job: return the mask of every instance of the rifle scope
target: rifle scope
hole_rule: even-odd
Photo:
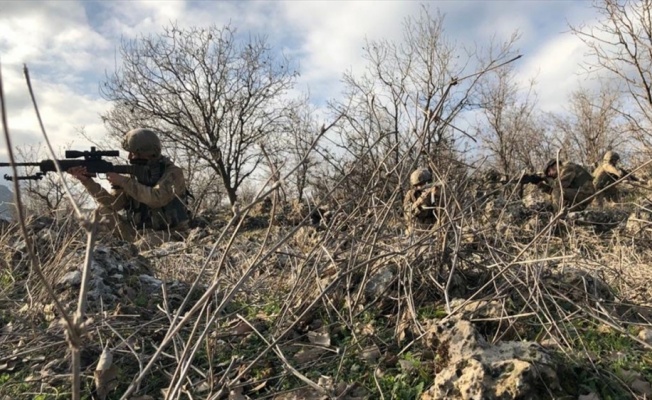
[[[119,150],[97,151],[93,146],[90,151],[83,151],[71,150],[65,151],[65,158],[71,159],[72,158],[78,158],[83,157],[86,159],[98,159],[102,157],[119,157]]]

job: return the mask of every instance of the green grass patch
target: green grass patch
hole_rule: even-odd
[[[596,393],[604,400],[630,398],[629,392],[616,377],[621,376],[624,371],[633,371],[639,373],[647,382],[652,382],[652,355],[628,335],[606,327],[601,328],[589,321],[575,325],[574,334],[571,338],[577,353],[568,368],[574,379],[569,380],[579,390],[578,394]],[[561,366],[567,364],[569,359],[559,360]],[[587,354],[591,357],[593,364],[587,363],[586,358]],[[632,329],[628,332],[634,336],[636,332]]]

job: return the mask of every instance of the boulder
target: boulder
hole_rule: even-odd
[[[652,329],[646,328],[642,328],[638,335],[640,339],[649,344],[652,345]]]
[[[462,298],[456,298],[451,300],[450,305],[451,310],[456,310],[464,319],[487,318],[499,318],[504,316],[504,308],[500,301],[496,300],[477,300],[467,301]]]
[[[523,193],[522,202],[525,207],[531,210],[542,212],[545,211],[552,211],[552,206],[549,195],[544,193],[535,185],[524,185],[523,189]]]
[[[376,298],[385,295],[387,290],[396,277],[396,272],[394,267],[390,265],[381,268],[373,274],[371,276],[365,288],[365,293],[368,297],[372,298]]]
[[[652,232],[652,204],[646,204],[638,207],[635,211],[628,215],[625,225],[625,230],[630,234],[634,235],[638,235]]]
[[[426,339],[441,360],[442,364],[434,379],[434,384],[421,396],[421,400],[448,399],[539,399],[550,398],[550,394],[561,391],[558,377],[550,356],[538,343],[507,341],[493,345],[485,341],[471,323],[457,316],[445,322],[437,322],[430,326]]]
[[[166,285],[167,299],[173,309],[179,303],[188,292],[190,286],[185,283],[177,281],[165,282],[155,277],[148,260],[138,255],[133,246],[124,242],[120,246],[118,242],[114,242],[109,245],[97,245],[92,254],[88,280],[88,304],[89,310],[97,310],[110,309],[119,304],[123,306],[131,304],[144,307],[148,307],[163,300],[162,285]],[[79,289],[82,282],[82,274],[85,251],[81,249],[69,254],[60,264],[70,266],[67,270],[61,271],[55,285],[55,289],[62,303],[70,308],[74,308],[79,294]]]
[[[88,280],[89,284],[88,299],[90,305],[111,304],[120,299],[123,293],[123,288],[137,282],[138,275],[151,274],[149,265],[144,259],[137,257],[131,245],[125,244],[121,246],[113,246],[97,245],[92,254]],[[62,260],[61,264],[73,267],[62,272],[62,276],[57,280],[56,289],[61,296],[65,303],[75,301],[77,297],[82,278],[82,273],[85,253],[85,249],[80,249],[69,254]]]

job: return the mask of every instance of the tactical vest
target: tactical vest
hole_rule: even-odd
[[[176,196],[169,203],[162,207],[158,208],[153,208],[130,197],[126,210],[129,221],[138,229],[147,228],[155,230],[166,230],[174,228],[180,224],[189,220],[189,212],[186,204],[187,190],[180,198]],[[142,172],[135,176],[139,183],[149,187],[154,187],[163,175],[168,165],[165,159],[161,159],[153,162],[148,163],[148,168],[143,169]]]
[[[587,189],[593,190],[593,176],[582,167],[576,164],[568,163],[561,166],[560,171],[557,178],[546,177],[545,186],[539,186],[544,193],[550,193],[554,190],[559,189],[559,181],[560,177],[570,170],[574,173],[575,176],[565,189]],[[591,185],[587,185],[590,181]]]

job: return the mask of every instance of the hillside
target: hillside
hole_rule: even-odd
[[[401,218],[390,209],[364,210],[355,207],[324,213],[317,226],[310,223],[310,210],[288,204],[267,210],[253,207],[250,215],[232,219],[227,210],[199,215],[187,238],[148,250],[100,236],[92,252],[85,317],[78,338],[71,337],[42,281],[28,272],[29,258],[17,229],[4,229],[3,256],[10,268],[3,273],[1,283],[0,394],[14,398],[67,398],[70,394],[71,349],[78,348],[83,398],[110,398],[155,399],[163,396],[203,398],[342,399],[448,399],[453,398],[604,399],[643,398],[651,395],[652,291],[652,240],[648,226],[652,214],[634,203],[566,215],[553,215],[533,192],[522,199],[488,198],[463,212],[461,223],[406,237]],[[65,314],[73,315],[81,287],[85,239],[75,220],[35,220],[28,222],[39,262]]]

